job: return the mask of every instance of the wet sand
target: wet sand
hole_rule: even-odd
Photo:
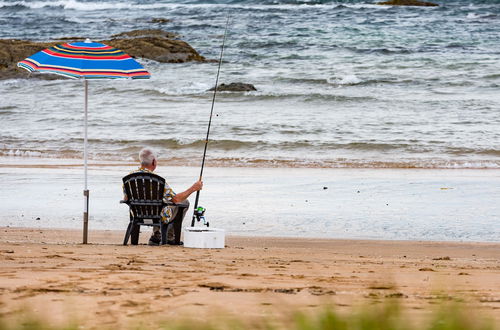
[[[88,245],[81,245],[81,230],[13,228],[2,227],[0,231],[0,312],[5,319],[13,318],[23,307],[56,323],[72,318],[91,328],[132,325],[141,322],[147,325],[163,319],[191,318],[200,320],[222,314],[248,318],[282,315],[292,310],[314,311],[330,304],[340,311],[364,304],[380,304],[387,298],[396,299],[406,306],[411,315],[424,316],[441,301],[462,301],[473,309],[494,317],[500,323],[500,247],[498,243],[345,240],[248,237],[228,236],[225,249],[216,250],[176,247],[122,246],[123,231],[91,231]],[[150,230],[145,230],[141,235],[141,244],[146,243]]]
[[[207,219],[213,227],[223,228],[229,233],[242,236],[274,236],[353,239],[375,239],[500,242],[500,227],[496,225],[500,212],[500,204],[497,197],[500,184],[500,170],[378,169],[280,168],[235,168],[206,167],[204,174],[204,187],[199,204],[207,208]],[[80,160],[0,158],[0,226],[36,228],[58,228],[81,229],[83,208],[83,171]],[[94,230],[122,230],[128,225],[128,207],[118,202],[122,197],[122,177],[138,167],[136,163],[96,163],[90,162],[89,171],[90,207],[89,229]],[[162,166],[155,171],[163,176],[176,192],[183,191],[199,177],[199,167]]]

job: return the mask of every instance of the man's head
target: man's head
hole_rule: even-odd
[[[143,148],[139,153],[139,158],[141,165],[141,167],[154,171],[155,170],[157,165],[156,154],[152,149],[148,148]]]

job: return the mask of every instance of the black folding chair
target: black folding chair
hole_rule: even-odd
[[[167,240],[167,225],[161,221],[161,212],[164,207],[168,205],[176,205],[173,203],[164,203],[163,198],[165,183],[165,179],[153,173],[139,172],[135,172],[122,178],[127,199],[119,202],[129,205],[130,221],[124,239],[123,245],[127,245],[130,237],[132,245],[137,245],[139,240],[140,226],[151,226],[160,227],[161,233],[161,244],[166,244]]]

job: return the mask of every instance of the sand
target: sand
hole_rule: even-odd
[[[191,249],[173,246],[151,247],[144,245],[149,235],[149,229],[141,235],[141,246],[121,246],[123,231],[91,231],[88,245],[81,245],[81,230],[68,230],[13,228],[2,227],[0,231],[0,313],[7,319],[12,318],[23,308],[27,308],[37,315],[42,315],[54,323],[76,318],[87,327],[94,328],[117,326],[121,327],[140,322],[147,325],[162,319],[192,318],[201,320],[221,313],[246,318],[283,314],[293,310],[316,311],[329,304],[341,311],[365,304],[379,304],[387,298],[397,299],[416,317],[425,316],[433,306],[442,301],[464,301],[471,309],[485,313],[500,321],[500,243],[345,240],[244,237],[233,236],[227,237],[225,249]]]

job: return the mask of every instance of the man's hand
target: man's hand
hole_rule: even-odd
[[[199,180],[200,181],[195,182],[191,187],[191,188],[193,192],[197,191],[202,190],[203,186],[203,182]]]
[[[172,199],[173,202],[177,204],[185,200],[194,192],[201,190],[203,187],[203,183],[200,179],[199,181],[195,182],[190,188],[183,192],[176,194]]]

